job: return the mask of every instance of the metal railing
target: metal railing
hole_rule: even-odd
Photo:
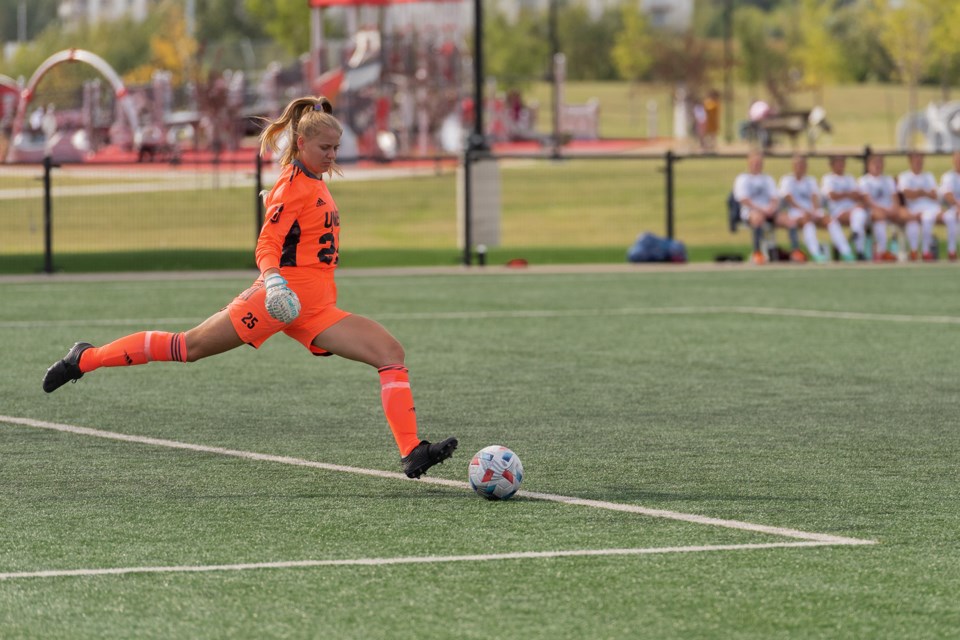
[[[569,153],[550,147],[539,153],[502,153],[472,149],[457,159],[449,155],[415,160],[432,165],[418,173],[402,169],[414,159],[367,163],[361,172],[346,164],[347,176],[365,181],[336,180],[332,189],[340,207],[351,219],[345,225],[346,247],[375,252],[397,247],[410,251],[446,251],[462,265],[478,264],[486,240],[482,226],[484,185],[476,170],[483,162],[496,165],[496,240],[501,248],[518,253],[551,247],[626,249],[641,231],[650,231],[697,246],[741,247],[747,239],[727,232],[725,201],[737,174],[744,170],[746,154],[610,153]],[[58,253],[177,250],[227,250],[251,256],[264,216],[261,192],[277,169],[252,152],[247,160],[201,167],[189,165],[59,165],[46,158],[41,165],[0,166],[0,179],[33,167],[42,168],[42,192],[24,186],[0,207],[5,235],[0,237],[0,255],[42,253],[42,272],[56,272]],[[788,172],[791,153],[769,153],[765,171],[776,178]],[[858,174],[871,148],[842,153],[849,159],[848,172]],[[837,152],[809,153],[811,175],[826,173],[826,160]],[[948,153],[929,153],[928,169],[938,176],[949,166]],[[895,175],[907,164],[888,162],[887,173]],[[904,151],[881,151],[878,155],[902,159]],[[372,176],[391,180],[369,181]],[[42,250],[36,246],[42,233]]]

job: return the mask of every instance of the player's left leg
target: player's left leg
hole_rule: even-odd
[[[787,231],[790,244],[790,260],[793,262],[806,262],[806,257],[799,247],[799,241],[798,226],[801,217],[788,212],[779,212],[774,218],[776,226],[786,229]]]
[[[884,211],[877,209],[872,209],[870,213],[874,238],[874,246],[873,257],[875,261],[886,261],[894,258],[888,251],[887,220]]]
[[[948,259],[951,261],[957,261],[957,244],[958,222],[957,207],[951,207],[944,212],[941,217],[947,231],[947,239]]]
[[[934,260],[933,248],[934,238],[934,229],[939,217],[939,210],[930,207],[922,209],[920,223],[921,230],[922,256],[925,261],[930,261]]]
[[[826,226],[833,245],[840,255],[842,260],[849,262],[855,259],[850,246],[845,236],[839,219],[835,218],[828,221]]]
[[[868,215],[864,209],[857,207],[850,212],[849,225],[854,237],[854,247],[856,252],[857,258],[861,260],[865,259],[866,249],[866,242]]]
[[[826,228],[827,223],[824,215],[808,215],[803,217],[803,228],[802,226],[804,241],[811,258],[814,262],[821,263],[827,262],[829,257],[824,247],[820,244],[817,233],[817,227]]]
[[[409,477],[419,477],[432,466],[450,457],[458,443],[454,437],[435,444],[419,439],[415,409],[403,347],[385,328],[375,321],[356,315],[349,315],[318,334],[311,343],[313,347],[327,351],[348,359],[363,362],[377,368],[380,376],[382,407],[400,452],[404,470]]]

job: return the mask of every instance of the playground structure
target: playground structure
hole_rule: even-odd
[[[285,67],[274,61],[258,72],[256,82],[250,80],[251,70],[211,71],[206,78],[173,87],[170,72],[157,71],[148,85],[126,86],[114,69],[96,53],[80,49],[64,49],[45,60],[26,83],[0,76],[0,127],[6,139],[5,162],[38,162],[46,155],[59,162],[84,162],[108,154],[145,161],[179,159],[184,151],[205,151],[215,155],[240,148],[245,137],[257,135],[264,119],[276,117],[292,97],[309,94],[329,96],[344,127],[340,156],[345,163],[357,158],[387,159],[461,153],[473,122],[473,63],[467,40],[468,0],[310,0],[311,48],[297,63]],[[523,140],[557,144],[559,130],[566,139],[597,139],[599,104],[560,105],[553,139],[537,133],[538,104],[525,104],[518,91],[499,92],[495,79],[487,77],[484,101],[485,133],[491,143]],[[81,96],[68,96],[74,104],[37,104],[38,86],[54,67],[79,62],[91,66],[103,77],[84,82]],[[322,40],[324,12],[335,8],[345,20],[347,39],[326,41]],[[556,90],[562,96],[563,76],[560,72]],[[104,91],[104,78],[112,91]]]
[[[149,86],[127,87],[114,69],[98,55],[82,49],[67,49],[51,56],[42,63],[24,86],[8,78],[2,80],[0,91],[0,124],[8,142],[4,155],[6,162],[40,162],[46,155],[56,162],[83,162],[91,159],[106,148],[135,155],[138,160],[177,159],[183,147],[204,144],[215,152],[237,146],[242,133],[241,109],[243,100],[244,78],[241,72],[212,73],[199,92],[192,86],[185,87],[182,109],[175,109],[174,89],[171,85],[170,72],[156,71]],[[77,62],[91,65],[110,85],[113,94],[104,95],[102,79],[98,78],[83,83],[79,107],[58,108],[54,103],[34,105],[41,81],[57,66]]]
[[[464,0],[310,0],[311,46],[304,65],[304,74],[311,93],[329,96],[345,129],[344,142],[360,156],[390,159],[398,155],[427,155],[442,152],[458,152],[463,148],[460,136],[441,136],[441,132],[452,117],[459,126],[462,119],[461,106],[468,94],[470,83],[470,60],[466,45],[467,5]],[[322,35],[326,11],[336,9],[344,18],[349,39],[341,43],[325,41]]]
[[[117,120],[117,137],[125,133],[134,137],[139,130],[138,118],[126,88],[120,78],[109,64],[96,54],[81,49],[68,49],[50,56],[40,65],[20,92],[14,117],[10,126],[9,145],[6,155],[7,162],[37,162],[47,154],[59,161],[80,161],[90,149],[89,143],[90,137],[89,128],[65,132],[60,129],[49,106],[26,131],[24,124],[38,85],[44,76],[59,64],[78,62],[89,64],[106,77],[113,87],[117,109],[127,121]]]

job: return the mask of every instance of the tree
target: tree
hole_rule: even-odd
[[[26,40],[31,40],[37,36],[56,20],[60,0],[0,0],[0,39],[10,42],[17,41],[19,37],[19,22],[21,5],[26,12]]]
[[[854,3],[848,3],[838,8],[833,17],[833,27],[832,32],[842,48],[846,76],[857,82],[872,81],[889,82],[895,74],[895,64],[882,45],[874,24],[866,16],[865,12],[873,11],[871,6],[863,6],[870,1],[859,0]]]
[[[825,84],[845,80],[850,76],[844,62],[843,44],[832,30],[836,9],[832,2],[822,2],[818,0],[804,0],[792,12],[793,18],[790,22],[794,27],[794,42],[790,43],[791,59],[801,71],[804,84],[818,94],[818,103],[823,103],[822,92]]]
[[[282,45],[286,52],[294,56],[298,56],[309,51],[310,45],[310,28],[309,9],[306,0],[244,0],[244,6],[250,18],[256,23],[262,25],[263,31],[277,42]]]
[[[924,0],[923,3],[931,13],[932,25],[930,44],[934,54],[934,63],[939,76],[943,101],[948,101],[949,87],[958,75],[958,58],[960,58],[960,5],[953,0]]]
[[[533,82],[544,78],[551,67],[546,18],[541,13],[524,9],[519,12],[515,23],[511,24],[504,13],[496,11],[485,14],[484,49],[485,71],[487,75],[495,77],[507,88],[523,88]]]
[[[189,80],[193,79],[195,59],[198,48],[197,41],[186,32],[186,25],[182,8],[178,2],[166,1],[151,15],[151,21],[157,21],[159,29],[152,30],[149,39],[149,59],[137,67],[125,73],[124,80],[132,84],[145,84],[150,81],[155,71],[170,71],[172,86],[178,86]]]
[[[263,66],[263,61],[258,59],[254,49],[270,40],[262,24],[251,15],[243,3],[235,0],[205,0],[197,3],[195,38],[198,44],[198,64],[222,68],[247,69]],[[303,51],[288,52],[278,50],[270,55],[285,58],[299,56]],[[306,2],[304,2],[304,20],[306,20]]]
[[[902,0],[894,6],[887,0],[872,0],[874,12],[871,19],[875,22],[881,43],[895,63],[901,81],[908,86],[910,113],[918,110],[917,87],[930,57],[928,45],[933,29],[934,14],[922,0]]]
[[[615,35],[611,56],[620,78],[633,82],[638,82],[648,73],[653,61],[652,49],[653,42],[646,17],[635,5],[624,4],[621,8],[622,29]]]
[[[222,41],[257,40],[263,38],[266,34],[261,22],[253,17],[244,4],[231,0],[205,0],[197,3],[196,28],[195,36],[198,42],[208,46]],[[307,9],[304,8],[301,20],[305,22]],[[302,1],[301,8],[305,7],[306,3]]]
[[[105,59],[121,76],[149,59],[150,54],[149,37],[161,25],[153,23],[150,18],[143,23],[139,24],[127,19],[111,23],[104,23],[94,26],[84,26],[72,32],[68,41],[58,26],[53,24],[27,45],[19,49],[8,65],[8,75],[30,77],[45,59],[68,46],[88,50]],[[79,81],[86,72],[85,67],[77,67]]]
[[[700,96],[708,86],[711,71],[716,67],[715,58],[708,42],[689,31],[682,35],[659,33],[654,36],[654,57],[652,65],[652,75],[655,80],[684,85],[691,96]]]
[[[789,94],[793,88],[793,81],[790,75],[790,65],[783,30],[774,17],[756,8],[746,7],[737,11],[735,31],[739,46],[738,67],[742,80],[750,84],[763,84],[767,89],[775,105],[781,110],[789,108]]]
[[[611,58],[611,44],[619,28],[619,14],[615,11],[605,11],[598,19],[592,20],[584,4],[570,4],[559,15],[558,26],[560,46],[566,57],[568,78],[575,80],[591,79],[596,80],[610,80],[616,78],[616,70]]]

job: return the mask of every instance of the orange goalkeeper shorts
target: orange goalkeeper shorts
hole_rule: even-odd
[[[238,296],[226,307],[232,323],[240,339],[258,349],[266,340],[278,332],[282,332],[299,342],[316,355],[332,355],[311,345],[315,337],[350,314],[336,307],[337,291],[332,270],[307,267],[282,268],[281,273],[298,297],[301,304],[301,311],[297,318],[287,324],[273,318],[267,313],[265,306],[266,291],[261,277],[249,288]]]

